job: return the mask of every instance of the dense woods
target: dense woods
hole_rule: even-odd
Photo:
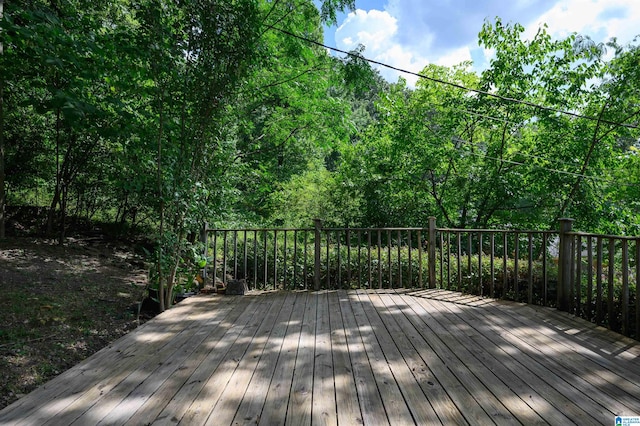
[[[47,208],[45,231],[63,241],[72,220],[91,219],[119,224],[121,231],[142,226],[155,232],[156,281],[171,288],[181,259],[204,222],[214,225],[310,226],[316,216],[335,226],[423,226],[432,215],[444,226],[549,229],[561,216],[577,218],[583,231],[640,234],[640,45],[621,46],[614,40],[596,41],[576,34],[556,41],[542,27],[532,40],[523,40],[524,27],[496,19],[486,21],[478,36],[480,45],[495,52],[489,68],[478,74],[468,62],[451,68],[427,64],[415,89],[402,81],[387,83],[363,61],[367,49],[339,58],[307,40],[323,43],[322,24],[334,22],[336,12],[354,8],[353,0],[324,0],[319,10],[311,0],[189,0],[173,1],[117,0],[103,3],[85,0],[28,0],[4,4],[0,43],[0,232],[4,233],[5,208],[34,205]]]

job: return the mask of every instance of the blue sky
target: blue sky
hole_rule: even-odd
[[[369,58],[418,73],[429,63],[451,66],[466,60],[473,60],[475,70],[481,70],[487,65],[493,53],[478,47],[477,36],[485,19],[492,19],[499,15],[504,22],[518,22],[526,28],[525,38],[533,37],[540,26],[545,22],[548,26],[548,32],[555,38],[562,38],[574,32],[589,36],[596,42],[606,41],[615,36],[624,44],[632,42],[634,37],[640,33],[640,0],[356,0],[356,12],[340,15],[338,25],[325,29],[325,43],[345,50],[351,50],[361,43],[366,46],[365,56]],[[392,70],[380,69],[382,75],[390,81],[396,81],[400,74]],[[403,75],[412,86],[417,78],[409,75]]]

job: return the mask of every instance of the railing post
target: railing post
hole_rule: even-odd
[[[572,306],[570,298],[571,290],[571,265],[573,261],[571,254],[573,241],[573,236],[568,235],[572,230],[573,219],[565,218],[558,219],[560,223],[559,238],[558,267],[557,303],[558,310],[569,312]]]
[[[315,242],[314,259],[314,288],[317,292],[320,288],[321,262],[321,237],[322,221],[319,219],[314,219]]]
[[[436,218],[432,216],[429,219],[428,251],[428,259],[429,273],[428,282],[429,288],[436,288]]]

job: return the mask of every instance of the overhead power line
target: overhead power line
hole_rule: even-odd
[[[293,33],[289,31],[273,26],[269,27],[273,29],[287,35],[317,46],[347,55],[354,58],[361,59],[370,63],[394,70],[399,72],[416,76],[423,79],[457,88],[466,91],[475,93],[513,103],[524,105],[538,109],[578,118],[624,127],[632,129],[640,129],[638,125],[626,123],[621,123],[559,109],[527,101],[501,95],[477,89],[469,88],[459,84],[432,77],[400,68],[356,54],[334,47],[316,41]]]
[[[546,167],[536,164],[524,163],[526,162],[511,160],[490,156],[484,153],[470,151],[466,151],[466,153],[476,156],[508,164],[519,166],[525,166],[532,167],[552,173],[565,175],[608,183],[613,185],[640,186],[640,184],[632,182],[623,182],[613,179],[562,170]],[[476,146],[478,145],[460,138],[453,138],[454,140],[467,145]],[[536,158],[538,159],[545,160],[544,158],[517,152],[513,154]]]

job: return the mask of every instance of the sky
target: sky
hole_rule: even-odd
[[[467,60],[473,61],[473,70],[480,71],[488,66],[492,53],[479,47],[477,36],[486,18],[492,20],[498,15],[504,23],[519,23],[526,28],[524,38],[532,38],[543,23],[548,25],[547,31],[554,38],[563,38],[575,32],[589,37],[596,42],[604,42],[615,36],[621,44],[631,43],[636,35],[640,35],[640,0],[356,0],[356,11],[340,15],[336,26],[325,28],[325,44],[349,51],[361,44],[365,46],[365,57],[418,73],[429,63],[451,66]],[[401,74],[410,86],[414,86],[417,77],[383,68],[379,68],[383,77],[394,83]]]

